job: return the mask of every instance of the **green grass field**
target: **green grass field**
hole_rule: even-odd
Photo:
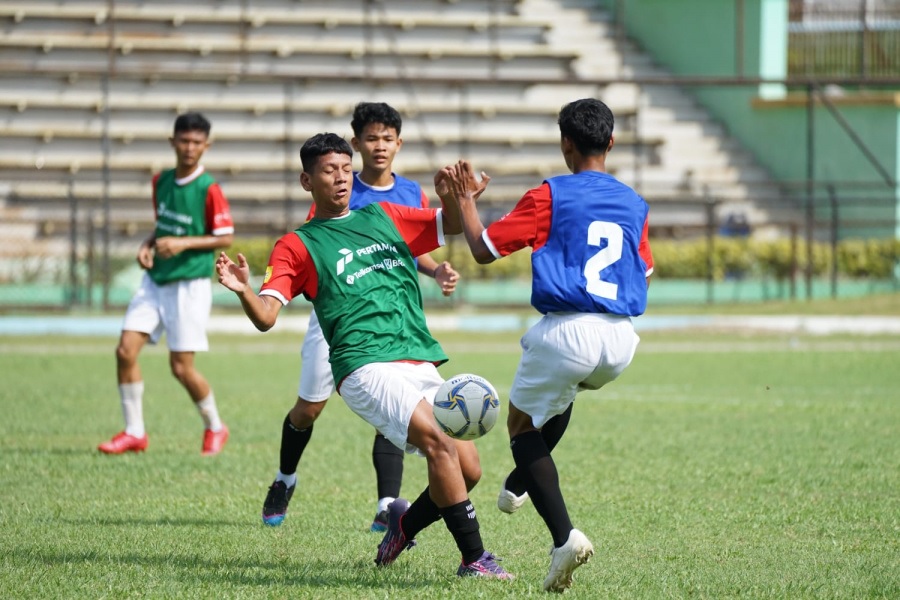
[[[478,442],[485,476],[472,494],[486,544],[518,578],[513,583],[455,578],[458,557],[449,534],[440,522],[420,534],[418,547],[384,570],[372,564],[380,536],[366,531],[374,512],[375,490],[370,454],[372,430],[334,397],[319,422],[300,469],[301,481],[283,527],[263,527],[258,513],[275,472],[281,423],[294,398],[299,364],[299,336],[263,334],[247,337],[215,337],[212,351],[197,360],[211,381],[233,437],[221,456],[200,457],[201,421],[169,372],[165,351],[150,348],[142,358],[147,386],[144,411],[151,443],[146,454],[111,457],[97,453],[96,444],[121,429],[111,338],[5,338],[0,341],[3,381],[0,397],[0,598],[514,598],[539,595],[549,562],[550,537],[531,505],[511,517],[495,510],[497,487],[513,464],[502,425]],[[554,454],[574,523],[590,537],[597,551],[592,561],[577,572],[571,598],[900,598],[900,338],[757,336],[682,332],[646,334],[632,366],[607,389],[578,396],[571,428]],[[488,377],[506,398],[519,353],[516,334],[465,335],[438,333],[452,359],[441,371],[447,376],[469,370]],[[415,497],[425,484],[424,460],[407,457],[404,496]]]

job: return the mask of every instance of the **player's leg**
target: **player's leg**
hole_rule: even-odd
[[[376,431],[372,451],[372,460],[376,475],[376,482],[378,501],[375,517],[370,527],[372,532],[384,532],[387,527],[387,508],[400,494],[402,481],[404,452],[388,440],[380,433]]]
[[[533,426],[531,415],[523,412],[510,402],[507,422],[514,461],[536,510],[544,520],[552,536],[555,546],[562,545],[573,527],[567,509],[559,484],[558,472],[549,450],[539,431]]]
[[[297,480],[296,472],[303,453],[313,433],[314,423],[321,413],[334,390],[333,378],[328,360],[329,349],[314,311],[310,317],[308,328],[301,349],[301,370],[296,403],[285,417],[282,428],[279,456],[279,469],[273,482],[269,488],[263,505],[262,516],[264,524],[277,527],[283,522],[290,501],[296,488]]]
[[[515,467],[504,480],[498,500],[498,506],[502,512],[512,513],[519,509],[527,500],[528,496],[524,481]],[[568,427],[574,405],[572,402],[563,414],[554,416],[541,429],[541,435],[551,453],[559,442]]]
[[[138,361],[138,356],[147,341],[156,342],[162,332],[159,307],[158,288],[145,273],[140,287],[130,302],[124,319],[122,331],[115,351],[118,388],[125,425],[125,429],[110,440],[99,445],[98,450],[108,454],[119,454],[130,451],[139,452],[147,448],[149,440],[146,434],[142,410],[144,383]]]
[[[196,353],[208,351],[207,326],[211,309],[211,284],[208,277],[175,282],[162,287],[160,291],[161,303],[165,309],[162,316],[170,352],[169,361],[172,374],[186,390],[197,409],[204,426],[204,433],[200,452],[207,456],[217,454],[221,451],[229,436],[229,430],[220,417],[214,393],[208,381],[196,367],[195,360]]]
[[[458,576],[478,576],[512,580],[512,575],[499,566],[495,556],[485,550],[474,506],[469,497],[468,491],[476,485],[481,476],[480,462],[474,443],[452,440],[437,428],[433,417],[431,404],[423,399],[414,412],[408,426],[408,442],[416,447],[426,456],[429,486],[400,518],[396,519],[395,529],[402,533],[406,539],[413,539],[419,531],[439,518],[443,519],[446,527],[453,537],[461,556],[461,563],[457,571]],[[389,552],[378,552],[383,564],[389,564],[391,556]]]
[[[544,581],[544,591],[561,592],[571,586],[573,571],[593,556],[593,546],[585,535],[572,525],[560,487],[557,468],[548,448],[539,431],[533,427],[531,416],[521,411],[510,402],[508,424],[514,461],[535,508],[544,521],[553,538],[550,569]]]
[[[282,425],[281,441],[279,456],[279,469],[273,482],[268,489],[262,510],[262,519],[264,524],[270,526],[278,526],[284,521],[288,507],[297,485],[297,469],[303,453],[311,437],[314,423],[325,406],[328,399],[317,402],[311,402],[298,397],[295,405],[286,416]]]
[[[176,380],[185,388],[194,404],[201,418],[204,428],[204,434],[201,449],[203,455],[214,455],[221,451],[229,436],[230,432],[220,417],[214,394],[208,382],[195,366],[195,352],[171,351],[169,357],[169,362],[171,371]]]
[[[453,440],[440,431],[433,417],[430,399],[443,381],[432,364],[377,363],[364,366],[350,374],[342,384],[341,394],[350,408],[381,432],[395,445],[424,455],[426,459],[429,485],[412,505],[400,497],[389,506],[388,528],[378,550],[376,563],[382,566],[392,563],[403,550],[413,545],[415,534],[442,517],[455,540],[463,558],[458,574],[510,578],[496,563],[493,556],[484,550],[474,509],[468,497],[468,488],[479,480],[482,474],[474,443]]]
[[[630,319],[599,315],[548,315],[526,333],[523,354],[510,394],[508,425],[512,452],[516,467],[535,506],[550,531],[554,545],[550,570],[543,587],[549,591],[563,591],[571,585],[573,571],[590,558],[594,549],[585,535],[573,527],[560,489],[557,469],[547,444],[539,430],[555,416],[564,414],[580,389],[596,389],[616,378],[631,360],[637,341]]]

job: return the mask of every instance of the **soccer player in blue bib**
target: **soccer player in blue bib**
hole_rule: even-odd
[[[639,340],[631,320],[645,311],[653,260],[648,241],[648,205],[635,191],[605,172],[606,157],[613,146],[613,112],[598,99],[582,99],[564,106],[559,114],[562,153],[572,174],[554,177],[526,193],[511,212],[485,229],[478,214],[475,201],[480,188],[470,164],[460,160],[450,177],[452,196],[459,201],[466,239],[475,259],[484,265],[530,245],[532,249],[532,305],[545,316],[522,337],[523,354],[511,388],[508,429],[515,468],[503,483],[497,507],[508,514],[517,510],[530,497],[553,538],[551,567],[543,585],[546,591],[561,592],[571,586],[573,571],[593,555],[593,545],[580,530],[573,528],[559,484],[558,472],[551,454],[568,425],[576,392],[596,389],[616,379],[632,361]]]

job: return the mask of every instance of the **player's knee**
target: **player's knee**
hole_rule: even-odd
[[[480,463],[480,459],[477,450],[472,442],[457,442],[457,452],[462,473],[468,490],[472,490],[482,477],[482,469]]]
[[[479,482],[482,476],[482,472],[480,464],[474,466],[466,465],[462,465],[463,467],[462,473],[466,484],[467,490],[472,490]]]
[[[299,429],[305,429],[311,426],[317,419],[326,405],[326,402],[308,402],[299,397],[296,403],[289,413],[289,419],[292,425]]]
[[[137,352],[121,343],[116,346],[115,353],[117,364],[119,367],[133,365],[137,357]]]
[[[193,366],[177,361],[170,361],[170,370],[175,379],[183,384],[188,381],[193,370]]]
[[[445,435],[435,428],[434,431],[427,432],[422,436],[422,442],[419,447],[420,451],[424,454],[427,460],[439,462],[451,461],[458,462],[459,459],[455,444],[452,439]]]

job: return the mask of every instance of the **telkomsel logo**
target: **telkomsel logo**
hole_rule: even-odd
[[[345,270],[345,266],[350,263],[353,259],[353,252],[347,249],[343,248],[338,251],[344,256],[337,261],[336,267],[336,271],[337,275],[343,274]]]

